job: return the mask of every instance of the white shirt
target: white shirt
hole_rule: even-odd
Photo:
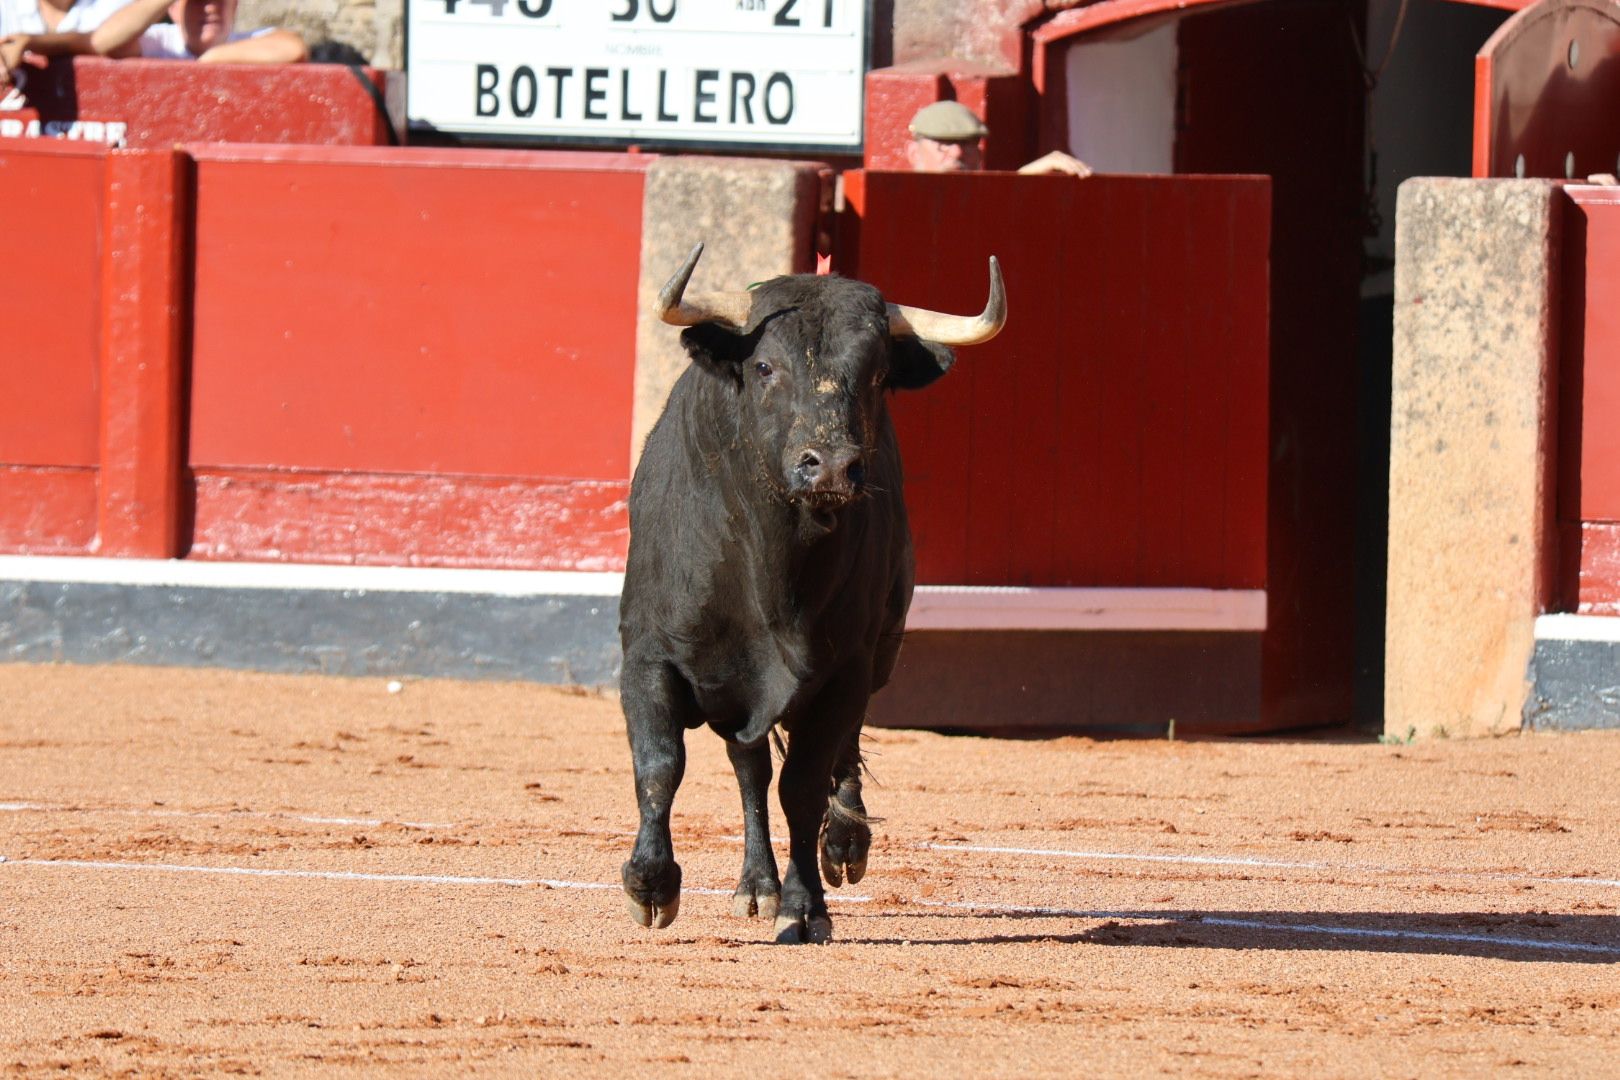
[[[139,40],[142,58],[178,60],[189,60],[197,58],[187,48],[182,27],[172,23],[158,23],[146,29]],[[263,28],[251,31],[233,31],[226,40],[227,44],[269,33],[273,28]],[[113,8],[120,6],[126,0],[114,0]]]
[[[129,0],[78,0],[63,16],[55,32],[88,32],[97,28],[115,11],[122,7]],[[17,33],[34,34],[46,33],[47,29],[39,9],[39,0],[0,0],[0,36]]]

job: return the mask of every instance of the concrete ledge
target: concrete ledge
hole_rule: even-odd
[[[1536,643],[1530,667],[1531,691],[1524,707],[1523,719],[1526,727],[1538,730],[1620,729],[1620,617],[1552,615],[1538,618],[1535,629]]]
[[[1385,731],[1476,736],[1519,727],[1528,689],[1526,673],[1534,646],[1534,620],[1550,593],[1552,421],[1556,346],[1557,188],[1552,182],[1421,179],[1402,184],[1398,200],[1386,627]]]

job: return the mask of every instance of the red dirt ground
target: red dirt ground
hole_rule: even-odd
[[[615,884],[635,824],[628,754],[615,701],[526,685],[338,679],[181,670],[0,664],[0,1075],[266,1074],[768,1076],[1620,1076],[1620,825],[1615,800],[1620,731],[1394,746],[1308,741],[1002,741],[890,730],[870,733],[868,807],[883,818],[866,880],[833,893],[836,942],[825,947],[768,945],[769,927],[728,915],[740,855],[738,798],[719,740],[697,731],[676,813],[677,853],[693,890],[667,932],[632,925]]]

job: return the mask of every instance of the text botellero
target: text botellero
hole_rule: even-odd
[[[781,71],[762,73],[701,68],[690,73],[643,69],[520,65],[507,71],[494,64],[475,65],[475,112],[478,117],[540,117],[565,121],[667,124],[671,123],[724,124],[730,126],[782,126],[791,122],[794,112],[794,86],[791,76]]]

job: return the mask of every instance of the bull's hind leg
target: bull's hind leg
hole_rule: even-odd
[[[780,905],[780,883],[776,861],[770,845],[768,797],[772,768],[769,746],[765,743],[746,749],[728,742],[727,751],[737,778],[743,807],[745,852],[742,870],[732,907],[733,914],[742,917],[776,918]]]
[[[866,671],[844,674],[829,684],[791,734],[778,790],[790,833],[790,859],[783,880],[781,908],[775,924],[778,943],[823,943],[831,939],[831,924],[821,879],[817,872],[819,839],[833,775],[847,741],[853,739],[863,717],[870,685]]]
[[[685,772],[684,721],[692,708],[689,694],[677,675],[661,662],[636,661],[627,655],[621,681],[621,697],[632,753],[640,824],[630,859],[622,866],[622,880],[632,918],[642,926],[665,928],[677,917],[680,901],[681,869],[674,859],[669,820],[674,798]]]
[[[858,728],[846,741],[833,772],[825,822],[820,839],[820,865],[825,882],[834,887],[841,886],[846,879],[852,884],[859,882],[865,873],[872,833],[862,798],[862,763],[859,745],[860,732]]]

